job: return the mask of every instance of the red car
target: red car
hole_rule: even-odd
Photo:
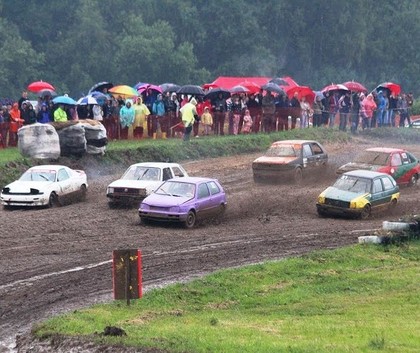
[[[386,173],[392,176],[399,185],[406,185],[411,186],[416,185],[420,174],[420,162],[415,156],[406,150],[398,148],[375,147],[367,149],[362,153],[356,157],[354,161],[346,164],[337,169],[337,174],[341,174],[350,171],[360,169]]]

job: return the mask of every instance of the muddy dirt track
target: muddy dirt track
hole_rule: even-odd
[[[141,225],[135,208],[109,209],[105,193],[106,186],[121,174],[93,177],[98,172],[87,169],[90,184],[87,201],[52,209],[0,210],[0,342],[0,353],[15,335],[27,332],[31,324],[52,315],[88,305],[92,303],[112,300],[111,256],[114,249],[137,248],[142,250],[144,289],[165,285],[173,281],[187,280],[218,269],[302,254],[317,249],[333,248],[356,243],[358,236],[369,234],[382,226],[382,221],[420,212],[418,187],[402,188],[400,202],[392,216],[385,213],[364,221],[347,219],[322,219],[317,216],[315,205],[318,194],[336,178],[334,172],[336,167],[352,159],[355,154],[365,148],[379,145],[360,140],[344,145],[326,145],[330,159],[330,168],[326,175],[314,175],[302,185],[255,185],[252,179],[251,163],[258,155],[245,155],[182,163],[190,175],[215,177],[220,180],[228,195],[228,209],[222,222],[207,222],[190,231],[175,225]],[[420,146],[404,146],[416,155],[420,157]],[[402,147],[392,143],[392,147]]]

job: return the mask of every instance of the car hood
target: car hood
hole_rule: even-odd
[[[377,171],[384,166],[375,165],[367,163],[358,163],[352,162],[344,165],[338,168],[337,173],[341,174],[347,172],[355,170],[360,170],[358,169],[373,171]]]
[[[145,198],[143,202],[151,206],[162,207],[168,207],[179,206],[185,203],[190,200],[191,200],[191,197],[182,197],[152,193],[152,194]]]
[[[134,180],[128,180],[120,179],[115,181],[108,185],[108,187],[131,188],[140,189],[145,188],[150,190],[151,189],[155,189],[162,184],[162,181],[152,181],[138,180],[140,181]]]
[[[297,157],[275,157],[267,156],[263,156],[258,158],[252,163],[261,164],[280,164],[278,165],[288,164],[297,159]]]
[[[364,195],[368,195],[368,193],[364,192],[359,192],[359,193],[347,191],[344,191],[331,186],[326,189],[321,195],[327,198],[331,199],[344,201],[349,202],[359,197]]]
[[[15,192],[29,193],[31,188],[32,189],[36,189],[41,191],[44,190],[48,189],[53,183],[54,182],[40,181],[15,181],[7,185],[6,188],[10,188],[10,192],[17,193]]]

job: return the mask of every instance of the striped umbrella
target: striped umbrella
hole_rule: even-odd
[[[77,105],[98,105],[98,101],[93,97],[89,95],[81,98],[77,101]]]

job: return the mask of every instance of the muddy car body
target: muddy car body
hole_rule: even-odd
[[[300,182],[304,176],[319,170],[324,170],[328,161],[328,154],[319,142],[310,140],[286,140],[274,142],[270,147],[265,154],[266,155],[257,158],[252,164],[254,182],[267,181],[279,181],[291,179],[296,182]]]

